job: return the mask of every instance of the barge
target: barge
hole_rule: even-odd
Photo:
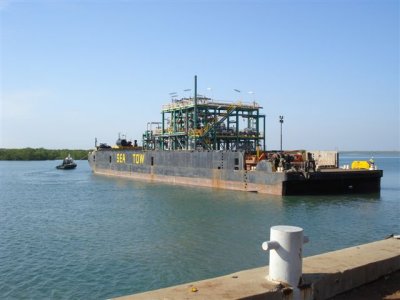
[[[342,194],[349,193],[380,193],[380,183],[383,172],[371,162],[362,163],[353,168],[339,166],[339,155],[337,151],[311,151],[305,150],[283,151],[267,151],[265,143],[265,115],[261,114],[262,107],[257,103],[231,102],[216,101],[197,94],[197,78],[195,77],[194,97],[178,99],[174,98],[171,103],[163,106],[161,122],[149,122],[142,138],[142,145],[138,147],[137,140],[133,144],[124,138],[118,138],[116,146],[111,147],[105,144],[96,145],[96,149],[89,154],[89,164],[95,174],[182,185],[189,185],[280,195]]]

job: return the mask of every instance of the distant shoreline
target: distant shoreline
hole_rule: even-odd
[[[399,150],[395,150],[389,151],[391,150],[377,151],[370,151],[365,150],[361,151],[339,151],[339,154],[342,155],[342,154],[344,155],[359,154],[372,155],[387,154],[391,154],[400,155],[400,151]]]
[[[55,149],[35,148],[31,148],[16,148],[15,149],[9,148],[0,148],[0,161],[31,161],[54,160],[58,160],[63,159],[70,154],[75,160],[87,160],[88,154],[91,150],[74,149]],[[385,154],[392,153],[400,156],[400,151],[396,150],[390,151],[362,150],[360,151],[356,150],[350,151],[339,151],[339,154],[347,155],[352,154],[364,154],[370,156],[381,154]]]
[[[87,160],[89,150],[85,150],[59,149],[31,148],[9,149],[4,148],[0,148],[0,161],[32,161],[55,160],[59,160],[63,159],[69,155],[76,160]]]

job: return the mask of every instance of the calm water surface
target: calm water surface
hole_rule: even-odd
[[[384,170],[381,193],[365,195],[295,197],[278,197],[249,193],[145,183],[97,176],[92,174],[86,161],[78,161],[78,168],[70,171],[55,170],[55,166],[59,163],[54,161],[36,162],[0,162],[0,299],[104,299],[216,276],[268,264],[268,256],[261,248],[261,243],[269,238],[269,228],[274,225],[284,224],[303,227],[311,240],[304,248],[305,257],[311,255],[381,239],[392,233],[400,234],[400,153],[381,153],[374,155],[377,165]],[[369,153],[354,153],[341,154],[341,165],[356,159],[370,159]]]

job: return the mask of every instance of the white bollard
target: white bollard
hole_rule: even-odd
[[[295,226],[290,226],[280,225],[271,227],[270,232],[270,241],[262,243],[263,250],[270,251],[269,266],[269,274],[268,279],[272,281],[284,282],[296,289],[301,284],[302,268],[302,248],[304,243],[308,242],[308,237],[303,236],[303,229]]]

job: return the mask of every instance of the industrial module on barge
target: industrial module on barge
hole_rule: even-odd
[[[133,144],[123,138],[119,138],[115,147],[102,144],[89,154],[89,163],[94,173],[104,175],[124,177],[134,179],[185,185],[189,185],[283,195],[335,194],[342,193],[380,193],[380,182],[383,172],[370,163],[367,167],[339,168],[339,156],[337,151],[266,151],[265,140],[265,115],[260,113],[261,106],[256,103],[231,102],[231,103],[217,101],[197,95],[197,78],[195,75],[194,98],[173,99],[172,103],[162,106],[162,122],[149,122],[143,135],[142,146],[138,146],[136,140]],[[239,118],[246,120],[245,129],[239,122]]]

